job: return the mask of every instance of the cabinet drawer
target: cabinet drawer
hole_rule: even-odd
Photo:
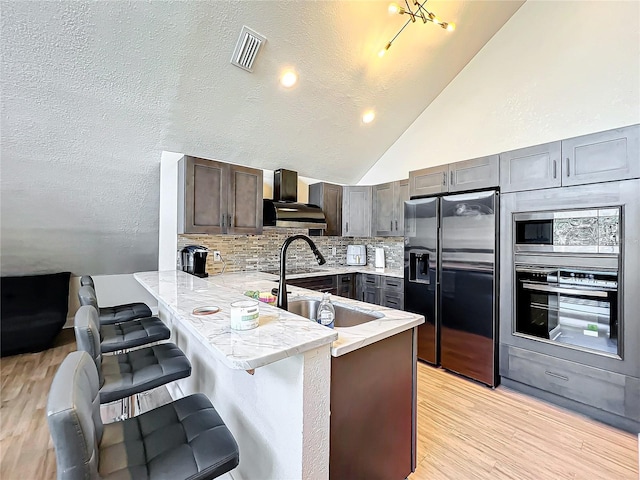
[[[311,290],[325,292],[329,292],[333,294],[337,294],[336,281],[336,276],[321,276],[319,277],[314,277],[294,279],[287,279],[287,284],[304,288]]]
[[[391,293],[386,291],[382,294],[381,305],[383,306],[399,310],[403,310],[404,302],[403,303],[404,295],[401,293]]]
[[[375,286],[375,287],[379,286],[379,282],[380,276],[375,274],[361,274],[362,276],[362,283],[363,287]]]
[[[503,346],[501,374],[506,377],[551,393],[622,416],[639,419],[637,395],[633,400],[633,396],[638,394],[637,381],[635,385],[632,378],[619,374],[511,346]]]
[[[383,276],[383,286],[386,293],[403,293],[404,281],[402,278]]]

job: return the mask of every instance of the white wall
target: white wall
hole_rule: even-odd
[[[359,184],[375,184],[408,177],[409,171],[495,153],[632,124],[640,122],[640,1],[582,1],[546,1],[528,0],[404,133],[361,180]]]

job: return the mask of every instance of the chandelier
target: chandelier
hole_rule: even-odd
[[[388,10],[390,14],[408,15],[409,18],[399,31],[396,34],[379,53],[379,57],[382,57],[391,46],[392,44],[409,23],[415,23],[417,18],[422,20],[424,23],[431,22],[448,31],[452,31],[455,30],[455,24],[453,23],[444,22],[437,18],[435,14],[427,10],[424,6],[427,2],[427,0],[420,2],[417,0],[413,0],[413,7],[409,4],[409,0],[405,0],[406,8],[393,3],[389,5]]]

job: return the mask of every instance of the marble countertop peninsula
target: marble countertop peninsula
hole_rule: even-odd
[[[381,318],[350,327],[329,329],[305,318],[264,303],[260,303],[260,322],[257,328],[246,331],[235,331],[230,328],[229,304],[233,301],[247,299],[243,292],[249,290],[270,292],[277,285],[278,275],[258,272],[239,272],[212,276],[201,279],[180,271],[135,273],[135,277],[148,291],[162,302],[190,328],[204,343],[221,356],[223,360],[230,368],[247,370],[254,369],[326,344],[331,343],[331,354],[336,357],[358,349],[416,326],[424,322],[424,316],[332,295],[333,303],[357,310],[380,312]],[[356,267],[338,267],[303,275],[286,275],[291,278],[346,273],[377,273],[371,269]],[[289,301],[299,298],[321,299],[322,293],[288,285]],[[195,307],[219,305],[221,312],[203,318],[190,314]]]

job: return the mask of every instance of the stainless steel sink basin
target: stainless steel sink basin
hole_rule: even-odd
[[[376,312],[364,312],[357,310],[344,307],[333,303],[336,315],[334,323],[334,327],[350,327],[371,321],[383,317],[383,314]],[[288,311],[307,318],[315,320],[320,300],[302,299],[300,300],[290,300],[288,303]]]

